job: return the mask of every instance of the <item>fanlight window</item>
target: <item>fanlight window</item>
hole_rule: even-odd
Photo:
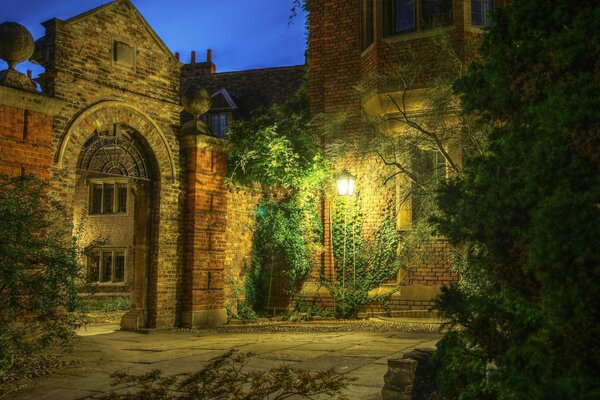
[[[149,179],[149,173],[147,164],[142,154],[141,143],[136,142],[133,136],[128,133],[125,129],[115,126],[112,133],[106,132],[100,134],[96,132],[84,145],[79,159],[78,166],[80,170],[98,173],[104,175],[132,177],[142,179]]]

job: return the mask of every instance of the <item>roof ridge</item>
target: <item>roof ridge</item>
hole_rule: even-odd
[[[230,75],[235,74],[239,74],[264,71],[272,70],[295,69],[306,68],[306,64],[299,64],[301,65],[285,66],[280,66],[261,68],[257,68],[244,70],[232,71],[222,72],[218,72],[214,74],[208,74],[213,76],[216,75],[220,76],[228,74]]]

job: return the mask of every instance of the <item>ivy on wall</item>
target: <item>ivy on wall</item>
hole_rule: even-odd
[[[332,223],[332,239],[335,264],[336,278],[335,282],[324,282],[335,300],[335,314],[339,317],[356,317],[361,307],[374,299],[368,296],[369,291],[396,277],[401,264],[401,259],[398,252],[399,237],[393,213],[388,212],[370,241],[364,239],[361,226],[362,213],[359,197],[345,199],[340,197],[336,200]]]
[[[316,207],[309,207],[309,203],[303,203],[301,195],[296,194],[282,201],[266,200],[262,201],[257,210],[252,265],[246,276],[245,287],[246,299],[257,310],[270,310],[271,302],[275,287],[283,285],[287,294],[291,295],[296,292],[300,283],[314,265],[319,248],[322,241],[322,228]]]
[[[318,213],[319,198],[327,173],[324,157],[310,129],[306,87],[304,86],[285,104],[275,106],[253,119],[234,123],[229,136],[231,146],[229,157],[230,183],[250,185],[260,184],[266,198],[259,205],[256,212],[256,225],[253,240],[253,254],[251,264],[245,274],[244,294],[245,300],[243,307],[251,307],[255,310],[270,309],[274,289],[284,287],[287,294],[295,293],[299,284],[314,265],[322,249],[322,226]],[[277,201],[272,194],[281,195]]]

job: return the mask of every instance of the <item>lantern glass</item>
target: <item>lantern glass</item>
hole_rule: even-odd
[[[344,170],[337,178],[337,185],[338,195],[343,196],[352,196],[354,192],[355,188],[355,177],[348,172]]]

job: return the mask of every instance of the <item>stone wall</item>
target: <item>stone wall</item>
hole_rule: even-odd
[[[145,324],[152,326],[173,326],[176,322],[180,298],[179,287],[182,271],[181,252],[177,251],[181,241],[180,221],[183,204],[182,172],[178,137],[180,108],[179,101],[179,63],[150,28],[129,1],[119,0],[66,21],[54,19],[44,23],[47,35],[39,42],[35,58],[47,69],[39,80],[45,92],[54,97],[64,100],[66,104],[54,120],[52,139],[53,169],[53,194],[65,204],[68,212],[73,212],[76,176],[76,162],[83,144],[94,132],[121,123],[137,131],[149,149],[150,162],[156,165],[156,195],[153,202],[152,231],[150,265],[145,277],[138,277],[138,289],[147,292],[139,297],[147,311]],[[136,49],[132,68],[117,65],[114,59],[115,41],[129,44]]]
[[[235,310],[238,300],[244,301],[244,277],[251,266],[253,247],[253,237],[255,232],[257,207],[263,196],[260,190],[235,186],[230,186],[228,192],[228,201],[225,256],[225,304]],[[238,299],[235,292],[237,288],[239,299]]]

